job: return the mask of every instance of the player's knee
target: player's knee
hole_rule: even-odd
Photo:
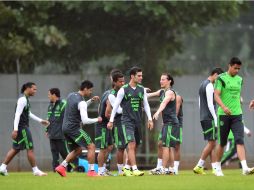
[[[239,139],[235,139],[235,143],[238,145],[243,145],[244,144],[244,140],[241,138],[237,138]]]

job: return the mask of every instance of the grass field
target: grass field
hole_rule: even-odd
[[[50,172],[46,177],[34,177],[31,172],[10,172],[8,176],[0,176],[0,189],[3,190],[40,190],[78,190],[154,190],[175,190],[179,189],[190,190],[220,190],[218,189],[227,190],[244,190],[253,189],[254,183],[254,175],[250,176],[242,176],[240,170],[224,170],[225,177],[215,177],[209,170],[207,175],[202,175],[202,176],[193,174],[189,169],[188,171],[183,171],[177,176],[151,176],[146,173],[145,176],[137,177],[124,177],[120,176],[112,177],[88,177],[82,173],[68,173],[66,178],[61,178],[58,174]]]

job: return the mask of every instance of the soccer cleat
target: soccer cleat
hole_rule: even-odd
[[[157,169],[160,169],[158,168],[154,168],[150,170],[149,170],[148,174],[150,175],[154,175],[154,173],[155,173]]]
[[[0,175],[5,176],[9,175],[8,174],[7,169],[3,170],[0,170]]]
[[[144,172],[140,171],[137,169],[132,172],[134,176],[143,176],[144,174]]]
[[[166,171],[162,168],[157,168],[157,169],[152,171],[152,175],[165,175],[166,173]]]
[[[123,168],[123,176],[127,176],[128,177],[133,176],[133,172],[129,169]]]
[[[254,167],[252,168],[248,168],[247,170],[243,170],[242,174],[245,175],[250,175],[254,174]]]
[[[168,175],[176,175],[176,174],[173,168],[167,168],[169,169],[165,170],[165,174]]]
[[[193,169],[193,171],[195,174],[199,174],[203,175],[207,174],[204,172],[204,168],[199,166],[195,166]]]
[[[225,175],[223,173],[222,170],[216,170],[215,172],[215,176],[221,177]]]
[[[60,165],[56,167],[55,170],[55,171],[63,177],[66,177],[66,170],[64,166]]]
[[[112,174],[109,170],[105,168],[105,172],[104,173],[108,175],[106,176],[114,176],[114,174]]]
[[[92,177],[99,176],[94,170],[90,170],[87,172],[87,176]]]
[[[37,170],[36,172],[33,172],[33,175],[36,176],[47,176],[47,173],[42,172],[41,170]]]
[[[108,176],[109,176],[107,173],[103,172],[102,173],[98,173],[98,176],[105,176],[103,177]]]

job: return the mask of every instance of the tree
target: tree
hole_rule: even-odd
[[[33,50],[30,51],[32,60],[43,63],[46,59],[50,59],[57,63],[64,65],[66,72],[70,72],[74,70],[78,70],[80,63],[105,56],[110,56],[119,54],[123,54],[128,58],[122,67],[124,69],[128,68],[132,65],[139,65],[144,69],[145,79],[145,85],[155,85],[158,81],[154,81],[164,69],[166,65],[161,64],[160,59],[165,58],[169,58],[177,52],[182,51],[182,40],[181,36],[186,33],[195,33],[202,27],[209,25],[216,25],[226,20],[230,20],[239,15],[240,11],[246,8],[246,3],[238,2],[162,2],[158,1],[150,2],[144,2],[140,1],[130,2],[126,1],[120,2],[109,2],[104,1],[100,2],[14,2],[2,3],[3,6],[9,6],[11,13],[18,12],[22,20],[17,15],[14,20],[17,24],[24,23],[21,27],[16,28],[22,30],[25,34],[23,39],[32,44]],[[50,38],[52,43],[47,43],[45,35],[53,36],[49,32],[49,27],[53,27],[55,36],[61,36],[54,40]],[[23,7],[22,11],[16,11]],[[44,47],[49,45],[49,49]]]

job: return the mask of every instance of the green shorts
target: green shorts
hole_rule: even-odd
[[[33,142],[31,133],[29,128],[28,126],[26,127],[19,127],[18,131],[18,135],[16,139],[14,140],[13,141],[13,149],[17,150],[21,150],[28,149],[26,150],[33,149]]]

